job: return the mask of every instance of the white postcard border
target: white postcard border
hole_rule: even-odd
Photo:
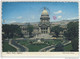
[[[12,56],[25,57],[30,57],[37,56],[35,57],[40,56],[45,57],[46,56],[55,57],[59,56],[57,57],[78,57],[79,56],[79,52],[2,52],[2,40],[0,40],[0,43],[1,47],[0,45],[1,51],[0,49],[2,56],[2,57],[6,57],[9,56],[7,57]],[[56,0],[58,1],[53,0],[55,1],[51,0],[49,1],[47,0],[47,2],[78,2],[79,4],[79,23],[80,21],[80,2],[77,0],[73,1],[75,0],[68,1],[70,0],[64,0],[66,1],[62,0],[64,1],[60,0]],[[14,0],[2,0],[2,2],[29,2],[30,1],[30,2],[34,1],[37,2],[35,1],[39,2],[43,0],[41,0],[40,1],[38,0],[30,0],[28,1],[29,0],[25,1],[17,0],[18,1]],[[0,18],[1,18],[0,25],[0,33],[2,33],[2,17],[1,19],[2,15],[2,9],[1,11],[2,8],[1,6],[0,11],[1,12],[0,15],[1,15]],[[0,38],[2,39],[2,34],[0,34]],[[1,5],[2,7],[2,3],[0,3],[0,7]],[[79,24],[79,30],[80,28],[80,22]],[[79,48],[80,50],[80,46],[79,44]],[[44,2],[46,2],[46,1],[42,1]],[[80,34],[80,29],[79,32]],[[80,35],[78,36],[80,37]],[[80,42],[79,43],[80,45]],[[80,38],[79,38],[79,39],[80,39]]]

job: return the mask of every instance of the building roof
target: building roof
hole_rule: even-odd
[[[45,16],[48,15],[48,11],[44,8],[44,10],[43,10],[41,15]]]

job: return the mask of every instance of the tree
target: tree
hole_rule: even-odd
[[[55,47],[55,51],[64,51],[64,46],[60,41]]]
[[[27,30],[29,33],[29,37],[33,36],[32,35],[33,29],[34,29],[32,25],[29,24],[27,28]]]
[[[71,40],[71,43],[74,51],[78,51],[78,22],[71,22],[67,24],[67,30],[64,34],[65,37],[69,40]]]
[[[72,48],[73,46],[73,51],[78,51],[78,50],[79,46],[78,48],[79,44],[78,41],[79,43],[79,38],[75,38],[71,40]]]
[[[16,25],[12,25],[4,24],[2,26],[2,32],[4,32],[3,38],[9,38],[18,37],[22,37],[23,35],[21,31],[21,30],[20,26]]]
[[[58,38],[60,31],[63,31],[63,27],[62,29],[59,25],[51,28],[51,32],[55,32],[55,33]]]
[[[69,38],[71,39],[77,37],[78,37],[78,22],[70,22],[67,26],[67,30]]]

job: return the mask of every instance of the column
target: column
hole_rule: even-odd
[[[50,33],[50,27],[48,27],[48,33]]]
[[[41,33],[41,28],[39,26],[39,33]]]

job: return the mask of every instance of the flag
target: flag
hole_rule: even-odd
[[[55,16],[53,16],[53,19],[56,20],[58,18]]]

